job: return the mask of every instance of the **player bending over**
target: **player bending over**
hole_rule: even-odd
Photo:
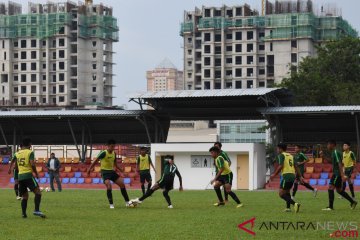
[[[31,149],[31,141],[28,137],[22,140],[22,149],[14,154],[13,159],[16,163],[19,171],[18,177],[19,181],[19,194],[22,198],[21,202],[22,214],[22,218],[27,218],[26,209],[27,211],[27,204],[29,195],[27,189],[29,188],[35,195],[34,204],[35,202],[35,210],[33,214],[40,217],[45,218],[45,216],[40,210],[41,196],[41,192],[38,184],[36,180],[33,176],[34,173],[37,179],[38,175],[36,168],[34,160],[35,160],[34,153]]]
[[[300,176],[303,177],[305,170],[305,162],[306,164],[309,160],[306,156],[306,155],[301,152],[301,146],[299,145],[295,145],[295,151],[294,160],[295,164],[299,169],[301,175],[296,175],[295,181],[294,182],[292,196],[291,198],[294,199],[295,197],[295,195],[298,189],[298,185],[300,184],[304,186],[308,189],[312,191],[313,191],[314,198],[315,197],[316,197],[318,190],[315,188],[314,188],[309,184],[303,181],[300,181]]]
[[[126,203],[126,207],[134,207],[130,201],[129,203],[129,198],[123,181],[116,172],[114,169],[115,166],[120,172],[121,170],[117,163],[116,159],[116,155],[114,150],[115,146],[115,140],[109,140],[107,146],[107,150],[101,151],[94,162],[92,163],[87,171],[88,176],[92,170],[97,162],[100,161],[101,173],[103,181],[107,189],[107,196],[111,209],[114,208],[112,192],[112,188],[111,181],[120,187],[121,193]]]
[[[147,183],[147,191],[149,191],[152,185],[152,180],[150,172],[150,165],[156,173],[155,167],[154,166],[149,155],[145,152],[147,152],[145,147],[142,147],[140,150],[140,154],[137,159],[137,166],[140,172],[140,177],[141,187],[143,195],[145,195],[145,180]]]
[[[165,161],[165,165],[164,167],[163,174],[160,180],[150,189],[141,197],[130,201],[141,204],[144,200],[152,195],[155,191],[159,189],[163,189],[163,195],[166,200],[168,204],[168,208],[173,208],[169,194],[168,196],[169,191],[173,189],[173,185],[175,176],[176,174],[179,179],[180,185],[179,190],[181,191],[183,190],[182,183],[182,178],[179,171],[177,167],[174,163],[174,159],[170,159],[167,161]]]
[[[329,206],[321,210],[330,211],[334,210],[333,206],[334,200],[334,189],[336,188],[337,193],[339,194],[350,202],[350,205],[351,209],[355,209],[357,202],[352,199],[344,190],[342,185],[347,179],[347,178],[344,174],[343,169],[342,158],[342,154],[338,151],[336,149],[336,141],[334,140],[329,140],[327,144],[327,147],[330,152],[331,150],[331,157],[333,168],[333,175],[331,179],[330,179],[328,192],[329,202]]]
[[[243,205],[238,198],[235,193],[231,191],[231,187],[233,178],[233,176],[232,172],[229,167],[229,163],[219,154],[221,154],[221,150],[217,147],[213,147],[208,151],[212,154],[211,155],[215,160],[215,165],[217,169],[217,173],[215,177],[211,182],[211,184],[214,184],[214,189],[217,195],[219,202],[214,204],[214,206],[220,206],[225,205],[220,189],[221,186],[225,186],[224,187],[226,191],[233,199],[237,204],[237,208],[239,208],[243,206]]]
[[[282,179],[280,183],[279,195],[286,203],[286,207],[285,212],[291,212],[290,205],[294,205],[295,213],[298,213],[300,208],[300,204],[291,199],[290,191],[294,183],[296,174],[295,173],[297,172],[300,182],[304,182],[298,167],[294,164],[294,160],[292,155],[286,152],[287,148],[286,144],[281,143],[277,145],[277,150],[279,154],[277,158],[279,165],[275,172],[269,178],[272,179],[281,171],[282,175]]]

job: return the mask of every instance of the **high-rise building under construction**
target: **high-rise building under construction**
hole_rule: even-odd
[[[272,2],[264,1],[264,15],[260,15],[256,10],[251,9],[249,5],[234,6],[210,7],[195,8],[195,11],[185,11],[180,33],[184,41],[184,77],[185,89],[219,89],[242,88],[270,87],[277,83],[281,82],[283,78],[289,76],[290,71],[296,71],[299,63],[304,57],[316,55],[316,46],[326,41],[338,39],[343,36],[352,36],[357,37],[357,33],[341,15],[336,7],[326,6],[321,6],[320,10],[316,11],[311,0],[299,0],[295,1],[278,1]]]
[[[118,41],[118,31],[117,20],[112,15],[114,9],[100,4],[94,5],[92,0],[86,0],[85,3],[74,3],[70,1],[59,3],[50,2],[43,4],[28,3],[28,13],[22,13],[22,5],[12,2],[0,3],[0,106],[53,105],[63,106],[96,105],[111,106],[113,96],[112,92],[113,84],[113,42]]]

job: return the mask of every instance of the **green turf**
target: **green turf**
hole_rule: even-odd
[[[28,206],[28,219],[21,219],[20,201],[16,200],[12,190],[0,190],[0,197],[1,201],[0,212],[1,225],[0,230],[0,239],[152,239],[253,239],[255,238],[238,229],[237,225],[256,216],[254,231],[257,239],[327,239],[332,231],[314,230],[303,231],[285,230],[278,231],[258,230],[262,221],[302,221],[306,222],[315,221],[358,221],[360,209],[351,210],[347,201],[335,198],[335,212],[324,212],[320,210],[327,205],[327,192],[320,192],[318,198],[314,199],[310,192],[298,192],[297,198],[302,204],[300,214],[281,212],[284,208],[284,201],[280,199],[275,191],[257,191],[253,192],[237,191],[236,193],[245,205],[243,209],[236,209],[233,201],[223,207],[215,207],[211,205],[217,200],[213,190],[199,191],[169,192],[173,201],[174,209],[168,209],[161,192],[156,192],[139,207],[131,209],[126,209],[119,189],[114,192],[115,209],[109,209],[105,190],[65,190],[60,193],[43,193],[41,209],[46,213],[48,219],[41,219],[32,215],[33,206],[33,193]],[[140,191],[129,191],[130,199],[139,196]]]

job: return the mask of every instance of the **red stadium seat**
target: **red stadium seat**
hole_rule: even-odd
[[[63,172],[65,168],[64,167],[60,167],[59,171],[62,172]]]
[[[66,178],[67,177],[67,173],[64,172],[60,172],[60,178]]]
[[[313,179],[319,179],[321,174],[319,173],[313,173],[311,174],[312,178]]]
[[[101,176],[101,172],[97,172],[96,175],[98,178],[99,178],[103,177]]]
[[[72,171],[74,172],[78,172],[79,170],[79,168],[77,167],[72,167]]]
[[[93,172],[91,172],[90,175],[91,178],[96,178],[97,177],[97,173]]]
[[[324,172],[329,172],[327,173],[332,172],[332,166],[327,164],[324,164],[323,169]]]
[[[79,171],[80,170],[82,172],[86,172],[87,170],[87,168],[85,167],[80,167]]]
[[[67,174],[68,179],[69,178],[73,178],[75,174],[74,172],[70,172],[68,173]]]
[[[333,175],[333,173],[331,171],[329,174],[329,180]]]
[[[306,173],[313,173],[314,171],[314,167],[306,167]]]
[[[314,173],[321,173],[323,171],[322,168],[323,167],[319,167],[318,166],[314,167]]]
[[[85,183],[87,184],[91,184],[92,182],[92,178],[85,178]]]
[[[311,173],[304,173],[304,178],[306,179],[310,179],[311,177]]]
[[[87,172],[82,172],[81,175],[83,178],[87,178],[88,177]]]

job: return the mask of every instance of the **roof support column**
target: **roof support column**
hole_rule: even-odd
[[[70,130],[74,143],[76,147],[76,149],[78,153],[79,159],[82,159],[80,150],[78,145],[76,139],[73,129],[70,119],[68,119],[68,123]]]
[[[17,134],[16,127],[14,127],[13,132],[13,143],[12,154],[13,156],[16,152],[16,145],[17,139],[16,138]]]
[[[0,131],[4,141],[5,145],[9,148],[9,147],[4,131],[2,126],[0,123]]]
[[[148,143],[150,144],[152,143],[150,134],[147,123],[145,116],[143,116],[142,115],[143,119],[141,119],[141,115],[140,117],[135,118],[140,121],[139,122],[145,127],[145,128],[147,135],[148,139]]]
[[[357,145],[357,155],[359,155],[360,153],[360,139],[359,126],[358,115],[359,114],[355,113],[355,125],[356,129]]]
[[[85,142],[85,126],[82,126],[82,135],[81,133],[82,137],[81,144],[82,149],[81,156],[82,154],[81,158],[81,161],[84,162],[85,162],[87,147],[86,143]]]

